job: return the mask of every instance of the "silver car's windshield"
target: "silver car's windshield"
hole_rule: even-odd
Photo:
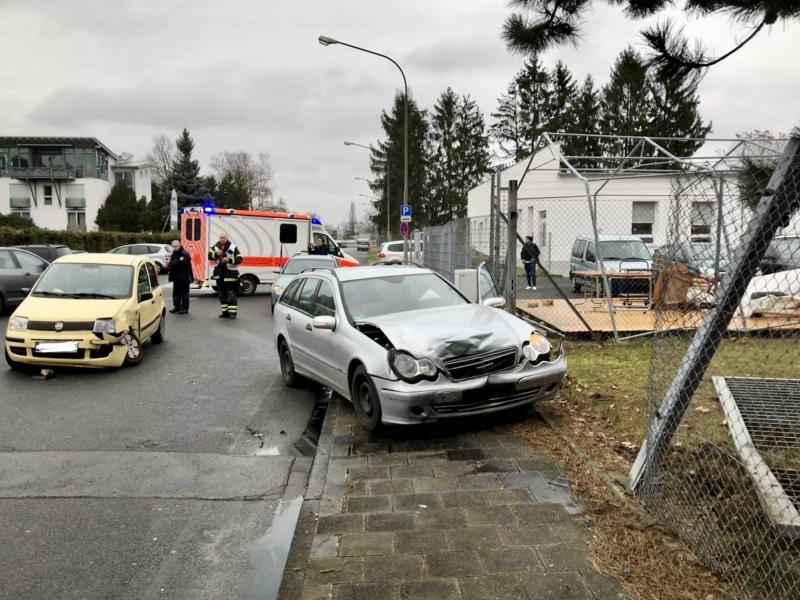
[[[106,298],[122,299],[131,297],[133,278],[133,267],[122,265],[57,263],[50,266],[37,283],[33,293],[40,296]]]
[[[650,260],[651,256],[646,246],[640,241],[621,241],[604,241],[600,243],[604,260],[613,260],[636,259]]]
[[[336,268],[336,264],[331,260],[322,260],[304,259],[298,260],[292,259],[284,267],[282,273],[284,275],[296,275],[307,269],[324,267],[331,268]]]
[[[354,320],[359,320],[379,316],[419,310],[438,308],[468,304],[467,300],[436,275],[429,273],[422,273],[418,275],[390,276],[351,281],[342,283],[343,294],[349,310]]]

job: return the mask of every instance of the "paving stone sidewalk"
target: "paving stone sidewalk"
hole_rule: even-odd
[[[618,584],[594,571],[588,559],[589,532],[553,460],[533,453],[529,445],[512,435],[497,419],[391,430],[392,439],[377,439],[360,428],[349,403],[336,397],[330,403],[309,484],[284,575],[280,600],[401,600],[613,600],[626,597]]]

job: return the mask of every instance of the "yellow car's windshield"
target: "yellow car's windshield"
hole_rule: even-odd
[[[33,291],[33,295],[45,297],[87,298],[100,299],[106,298],[117,299],[125,299],[131,297],[133,280],[133,270],[131,266],[119,265],[66,263],[62,264],[57,263],[51,265],[38,281]]]

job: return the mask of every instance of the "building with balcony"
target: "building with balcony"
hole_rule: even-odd
[[[95,138],[32,137],[0,137],[0,214],[16,214],[33,220],[37,226],[48,229],[85,231],[95,229],[95,218],[114,185],[120,183],[133,189],[137,198],[145,197],[149,203],[151,196],[151,183],[152,165],[134,161],[132,156],[124,153],[117,155]]]

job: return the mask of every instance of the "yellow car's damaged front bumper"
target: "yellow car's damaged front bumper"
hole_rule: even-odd
[[[6,331],[5,349],[10,359],[16,362],[29,365],[86,367],[95,368],[112,368],[122,366],[128,349],[121,341],[123,335],[97,334],[90,331],[68,331],[64,332],[42,331]],[[50,342],[77,342],[78,352],[64,352],[46,353],[37,351],[37,343],[47,343]]]

